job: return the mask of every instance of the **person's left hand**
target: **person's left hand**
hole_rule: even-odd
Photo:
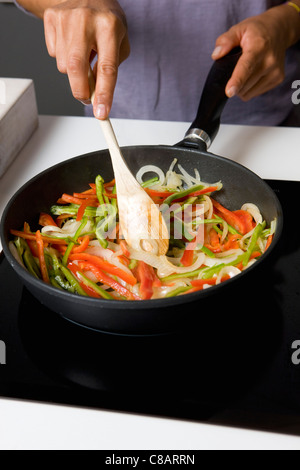
[[[227,85],[225,91],[228,97],[238,95],[242,100],[247,101],[270,90],[280,84],[284,78],[285,58],[286,50],[293,42],[290,28],[295,27],[295,21],[299,19],[294,16],[294,11],[286,5],[282,5],[271,9],[260,15],[249,18],[239,23],[217,38],[216,43],[216,47],[212,55],[213,60],[221,58],[236,46],[240,46],[243,52]]]

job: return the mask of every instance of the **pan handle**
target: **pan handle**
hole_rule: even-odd
[[[177,145],[187,147],[197,147],[202,150],[206,150],[210,145],[214,139],[219,129],[220,123],[220,118],[228,98],[225,93],[225,88],[242,53],[241,47],[236,47],[230,51],[227,55],[219,59],[214,62],[207,77],[201,97],[196,117],[186,133],[183,141]]]

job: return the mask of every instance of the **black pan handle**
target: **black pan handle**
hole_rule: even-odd
[[[186,146],[198,146],[201,150],[206,150],[214,139],[219,129],[220,123],[220,118],[228,98],[225,93],[225,88],[242,53],[241,47],[236,47],[230,51],[227,55],[215,61],[212,66],[206,80],[201,97],[196,117],[186,133],[183,141],[177,145]]]

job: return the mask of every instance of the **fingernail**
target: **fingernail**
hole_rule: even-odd
[[[91,104],[91,100],[89,99],[87,100],[80,100],[82,104],[86,106]]]
[[[237,94],[237,87],[233,86],[227,91],[227,94],[228,98],[231,98]]]
[[[214,50],[212,54],[212,57],[216,57],[219,56],[220,52],[221,54],[222,46],[217,46]]]
[[[104,104],[98,104],[95,109],[94,113],[96,118],[100,119],[104,119],[106,116],[106,108]]]

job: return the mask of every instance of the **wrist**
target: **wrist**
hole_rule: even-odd
[[[279,29],[283,45],[284,43],[287,49],[300,40],[300,0],[295,0],[292,2],[286,2],[278,6],[271,8],[264,13],[274,18],[278,23],[280,27]]]
[[[300,13],[300,2],[294,1],[295,2],[290,1],[286,1],[285,4],[285,5],[289,6],[295,10],[299,15]]]

